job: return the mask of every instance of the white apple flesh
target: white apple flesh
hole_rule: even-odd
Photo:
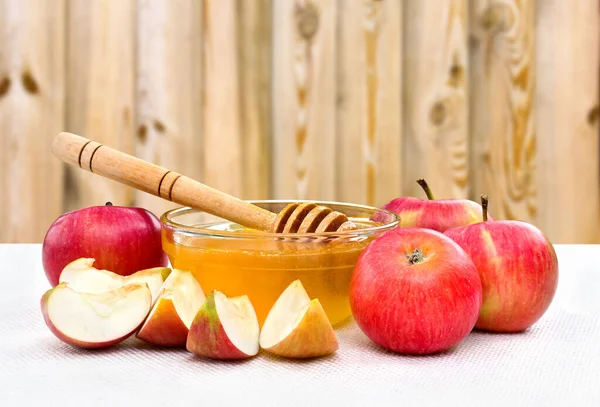
[[[259,325],[255,311],[248,297],[242,296],[228,299],[222,292],[213,291],[198,311],[191,325],[186,344],[187,350],[194,354],[205,358],[230,360],[250,358],[258,353]]]
[[[111,290],[131,284],[147,284],[152,294],[153,302],[155,301],[162,286],[171,271],[169,268],[160,267],[143,270],[138,271],[128,276],[122,276],[111,271],[107,270],[100,270],[93,267],[95,259],[91,258],[80,258],[68,264],[61,273],[59,283],[67,283],[74,291],[96,294]]]
[[[41,307],[45,322],[54,335],[64,342],[80,348],[103,348],[119,343],[137,331],[149,313],[152,303],[152,296],[147,284],[131,284],[98,294],[82,293],[75,291],[65,283],[59,283],[57,286],[47,291],[41,299]]]
[[[153,306],[149,316],[136,336],[140,339],[155,345],[169,347],[185,347],[190,326],[197,312],[205,301],[206,297],[200,284],[192,272],[174,269],[164,283]]]
[[[336,335],[330,322],[318,299],[311,300],[308,294],[299,280],[295,280],[287,287],[274,304],[265,321],[260,336],[260,347],[271,353],[282,357],[293,358],[312,358],[327,355],[336,351],[339,347]]]

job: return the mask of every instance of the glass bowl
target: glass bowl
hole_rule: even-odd
[[[163,249],[170,259],[172,267],[193,272],[207,295],[214,290],[219,290],[229,297],[248,295],[254,307],[261,326],[273,304],[286,287],[294,280],[299,279],[311,298],[318,298],[333,325],[342,323],[351,316],[349,301],[349,285],[354,266],[362,250],[376,237],[398,226],[399,217],[390,211],[368,206],[333,202],[295,200],[291,201],[248,201],[276,214],[290,202],[313,202],[344,213],[361,228],[351,231],[304,234],[277,234],[247,229],[220,218],[189,208],[181,208],[168,211],[161,216]]]

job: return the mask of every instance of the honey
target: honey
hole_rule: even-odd
[[[183,221],[163,216],[162,241],[163,249],[167,254],[173,267],[193,272],[207,295],[214,290],[219,290],[229,297],[248,295],[254,307],[261,326],[271,308],[279,296],[292,281],[299,279],[311,298],[318,298],[333,325],[340,325],[351,316],[349,301],[349,286],[355,263],[367,244],[384,231],[396,226],[397,222],[391,222],[389,227],[376,227],[380,224],[369,221],[368,215],[351,218],[359,226],[359,230],[334,236],[298,237],[288,234],[283,237],[248,229],[221,219],[199,225],[192,216],[192,210],[187,209],[189,215],[177,215]],[[275,212],[279,207],[269,207]]]
[[[306,242],[292,242],[258,239],[249,244],[234,241],[196,238],[192,245],[177,244],[168,238],[168,233],[163,232],[163,248],[168,255],[173,267],[192,271],[207,294],[213,290],[219,290],[229,297],[244,295],[248,295],[254,307],[261,325],[275,301],[287,286],[296,279],[300,280],[311,298],[318,298],[333,325],[341,323],[351,315],[348,297],[350,279],[356,260],[370,239],[347,242],[326,241]],[[222,224],[215,227],[237,230],[241,232],[261,234],[229,224]]]

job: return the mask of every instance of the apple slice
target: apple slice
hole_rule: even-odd
[[[206,297],[200,284],[191,272],[174,269],[164,283],[153,306],[149,316],[136,336],[140,339],[152,344],[167,347],[185,347],[190,326],[197,312],[205,301]]]
[[[146,269],[138,271],[131,275],[123,277],[123,285],[138,284],[146,283],[148,286],[152,294],[153,304],[157,298],[162,286],[172,271],[170,268],[160,267],[156,267],[154,268]]]
[[[191,325],[186,344],[187,350],[199,356],[214,359],[243,359],[251,357],[258,353],[259,326],[256,314],[252,304],[247,296],[242,296],[228,299],[224,294],[218,291],[213,291],[198,311]]]
[[[152,305],[152,296],[147,284],[131,284],[97,294],[77,292],[65,283],[59,283],[57,286],[47,291],[41,299],[41,307],[45,322],[56,337],[67,343],[80,348],[102,348],[110,346],[122,341],[134,333],[141,325],[147,316]]]
[[[323,308],[318,299],[311,300],[303,286],[299,280],[294,280],[284,291],[277,300],[267,315],[260,336],[260,347],[268,352],[282,357],[293,358],[309,358],[327,355],[336,351],[339,346],[334,330]]]
[[[91,258],[80,258],[66,265],[60,276],[59,282],[66,283],[77,292],[81,292],[97,294],[131,284],[146,283],[150,289],[154,302],[162,285],[170,273],[170,268],[159,267],[138,271],[130,276],[122,276],[111,271],[97,269],[93,267],[95,259]]]

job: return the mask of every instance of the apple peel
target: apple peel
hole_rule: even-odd
[[[310,358],[323,356],[334,353],[339,347],[338,341],[334,330],[319,300],[315,299],[311,300],[308,294],[299,280],[295,280],[284,290],[271,309],[264,323],[260,336],[260,347],[266,351],[275,355],[288,358]]]

